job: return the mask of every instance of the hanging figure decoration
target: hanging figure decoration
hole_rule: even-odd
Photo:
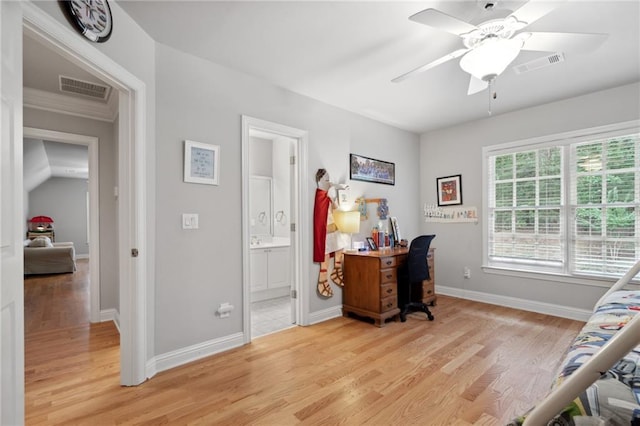
[[[327,274],[331,256],[334,258],[334,266],[330,278],[337,286],[343,286],[343,274],[342,263],[344,254],[343,250],[348,247],[349,241],[347,235],[339,231],[333,219],[332,209],[337,208],[336,201],[337,194],[335,185],[331,183],[328,172],[324,169],[319,169],[316,174],[317,189],[315,194],[314,215],[314,240],[313,261],[321,263],[317,286],[318,293],[322,296],[328,298],[333,295],[333,291],[328,281]],[[340,186],[341,190],[346,186]]]

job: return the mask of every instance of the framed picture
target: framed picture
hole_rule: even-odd
[[[220,147],[217,145],[212,145],[193,141],[185,140],[184,151],[184,182],[214,185],[219,185],[219,179]]]
[[[378,248],[377,244],[376,243],[372,237],[366,237],[366,239],[368,246],[370,250],[377,250]]]
[[[351,207],[353,205],[353,201],[351,197],[349,188],[340,188],[342,189],[337,189],[337,196],[338,204],[341,206]]]
[[[398,225],[396,217],[390,217],[390,219],[391,231],[393,236],[394,242],[398,243],[395,245],[399,245],[401,239]]]
[[[462,201],[461,175],[454,175],[445,177],[437,178],[437,201],[438,206],[461,205]]]
[[[374,159],[354,154],[350,154],[350,179],[391,185],[395,185],[395,164],[393,163]]]

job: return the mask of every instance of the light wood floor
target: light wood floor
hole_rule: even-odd
[[[405,323],[391,323],[381,329],[355,319],[337,318],[311,327],[298,327],[256,339],[251,344],[159,374],[139,387],[124,388],[119,386],[119,354],[117,329],[110,323],[88,325],[88,310],[86,264],[77,273],[25,279],[26,322],[26,424],[31,425],[57,424],[101,425],[118,424],[289,425],[293,424],[354,425],[502,425],[534,404],[548,389],[557,365],[565,349],[582,324],[578,322],[442,296],[434,310],[435,322],[427,322],[423,314],[412,314]]]

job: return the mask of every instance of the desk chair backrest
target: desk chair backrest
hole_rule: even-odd
[[[433,235],[424,235],[415,238],[411,242],[407,259],[407,264],[409,283],[421,282],[430,279],[429,271],[427,263],[427,256],[431,241],[437,236]]]

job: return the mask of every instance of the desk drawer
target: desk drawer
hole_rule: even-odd
[[[397,296],[397,287],[396,283],[389,283],[381,285],[381,291],[380,298],[383,299],[387,297],[393,296]]]
[[[397,270],[395,269],[384,269],[380,271],[380,282],[381,284],[390,283],[396,283],[397,281]]]
[[[382,299],[381,300],[380,312],[386,312],[393,309],[397,308],[397,296],[390,296]]]
[[[424,280],[422,283],[422,295],[423,299],[429,298],[435,295],[434,282],[431,280]]]
[[[389,256],[391,257],[386,257],[380,258],[380,269],[391,268],[393,268],[397,266],[397,260],[395,256]]]

